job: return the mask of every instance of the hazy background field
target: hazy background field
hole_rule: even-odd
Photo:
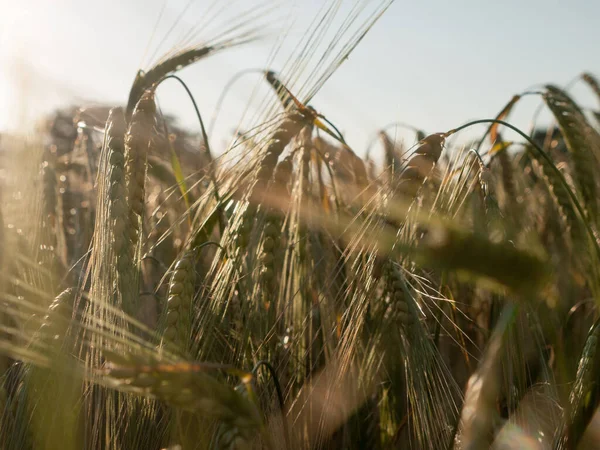
[[[426,2],[395,2],[344,64],[322,89],[312,103],[335,121],[358,152],[362,152],[375,131],[385,124],[394,121],[410,122],[430,132],[443,131],[473,118],[492,117],[513,94],[533,85],[548,82],[563,86],[582,71],[600,73],[600,66],[595,57],[600,36],[600,2],[585,0],[565,2],[535,0],[495,2],[434,0]],[[70,99],[77,103],[102,102],[119,105],[126,96],[138,67],[148,67],[152,54],[167,51],[183,33],[177,32],[165,42],[160,41],[183,11],[179,28],[189,30],[201,23],[211,2],[176,0],[166,2],[153,0],[91,2],[70,0],[2,0],[0,11],[0,99],[9,106],[0,110],[0,130],[17,127],[24,117],[35,117]],[[230,1],[228,14],[233,15],[254,4],[273,4],[283,21],[274,23],[263,41],[238,49],[229,50],[183,71],[182,75],[198,99],[202,111],[211,112],[223,87],[239,69],[265,66],[282,32],[289,29],[290,36],[270,66],[277,70],[282,67],[292,42],[296,42],[323,3],[317,0],[249,1]],[[251,91],[259,82],[259,77],[250,75],[239,80],[226,100],[216,128],[216,136],[226,141],[237,123]],[[196,120],[189,102],[176,85],[166,83],[159,89],[159,102],[164,111],[176,114],[184,125],[196,130]],[[523,99],[511,118],[514,123],[526,129],[538,99]],[[586,106],[596,106],[588,90],[579,84],[571,93]],[[203,36],[210,37],[210,30],[200,30]]]

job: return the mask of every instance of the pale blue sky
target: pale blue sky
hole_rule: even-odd
[[[397,0],[313,100],[314,105],[345,132],[348,141],[359,151],[365,147],[370,137],[383,125],[396,121],[408,122],[431,132],[447,130],[471,119],[492,117],[512,95],[536,84],[549,82],[564,85],[583,70],[599,75],[600,0],[553,1],[524,0],[486,1],[434,1],[412,2]],[[131,83],[140,65],[147,65],[149,57],[143,58],[164,0],[146,0],[90,2],[85,0],[0,0],[0,130],[18,126],[20,122],[65,101],[124,103]],[[284,18],[267,26],[270,37],[256,44],[225,52],[182,72],[208,121],[221,90],[229,78],[240,69],[264,66],[279,34],[288,30],[288,44],[301,38],[306,25],[325,2],[314,0],[281,0],[273,17]],[[225,137],[236,124],[259,77],[249,75],[236,84],[225,104],[216,128],[216,145],[223,144]],[[179,88],[172,84],[159,90],[159,100],[163,110],[177,114],[185,126],[196,127],[190,104]],[[201,22],[211,2],[199,0],[188,11],[180,27],[186,31]],[[160,21],[161,33],[168,29],[188,1],[170,0]],[[252,1],[218,2],[229,9],[211,23],[221,26]],[[512,120],[525,128],[538,100],[529,99],[520,106]],[[584,85],[579,84],[571,91],[584,106],[598,107],[598,103]],[[290,47],[284,47],[273,65],[276,70],[284,66],[282,57]],[[201,36],[209,39],[214,30],[205,29]],[[168,50],[175,41],[169,40],[159,49]],[[150,46],[151,54],[158,46],[156,37]]]

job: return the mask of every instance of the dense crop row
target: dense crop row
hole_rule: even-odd
[[[520,104],[517,94],[496,117],[430,135],[415,128],[414,146],[395,141],[387,128],[379,132],[383,164],[374,162],[375,145],[366,152],[351,147],[329,118],[308,107],[293,92],[294,73],[263,72],[278,105],[258,127],[240,135],[229,149],[211,148],[203,125],[200,145],[162,116],[155,102],[156,87],[175,72],[249,38],[243,37],[171,53],[136,78],[125,107],[64,110],[55,114],[46,128],[27,138],[4,136],[1,142],[0,277],[0,445],[2,449],[161,448],[403,448],[426,449],[536,448],[596,448],[600,439],[591,423],[600,400],[598,338],[600,189],[600,113],[582,109],[565,90],[549,84],[535,93],[555,119],[547,130],[526,132],[510,125],[510,112]],[[461,130],[483,124],[489,128],[471,147],[454,143]],[[591,73],[580,78],[600,101],[600,87]],[[341,62],[360,39],[358,32],[335,60]],[[366,33],[377,14],[357,29]]]

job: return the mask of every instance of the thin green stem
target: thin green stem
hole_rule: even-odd
[[[208,169],[209,175],[213,184],[215,199],[219,205],[220,199],[219,190],[214,167],[214,161],[210,149],[208,137],[200,111],[193,95],[185,82],[179,77],[175,75],[168,75],[160,80],[156,85],[155,89],[164,81],[168,79],[173,79],[177,81],[182,85],[189,97],[193,105],[200,125],[205,145],[205,152],[209,160]],[[225,220],[221,211],[219,215],[219,222],[221,234],[225,231]]]
[[[211,136],[213,132],[217,117],[219,113],[226,95],[233,84],[240,78],[245,75],[249,73],[260,73],[264,75],[265,71],[264,69],[245,69],[233,75],[233,76],[227,83],[223,89],[217,101],[208,129]]]
[[[323,120],[330,126],[331,126],[338,135],[338,136],[340,140],[343,144],[347,145],[347,144],[342,134],[336,126],[328,119],[322,114],[318,113],[317,116],[318,117]]]
[[[512,106],[517,103],[520,99],[527,96],[538,95],[543,95],[543,92],[539,91],[528,91],[517,95],[511,99],[504,107],[498,115],[496,120],[500,120],[499,118],[504,112],[508,108]],[[478,153],[483,144],[486,138],[490,133],[494,123],[490,123],[490,124],[486,131],[478,143],[476,149]],[[516,101],[515,97],[517,97]]]
[[[213,164],[213,160],[209,144],[208,137],[201,114],[198,107],[197,103],[193,95],[188,87],[184,81],[179,77],[175,75],[168,75],[159,81],[156,86],[157,87],[164,81],[168,79],[174,79],[178,81],[183,87],[188,95],[192,103],[195,110],[196,115],[200,125],[205,145],[205,152],[207,155],[210,164]]]

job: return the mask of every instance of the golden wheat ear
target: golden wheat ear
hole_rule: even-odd
[[[126,120],[130,121],[134,109],[142,97],[143,93],[148,90],[154,89],[161,80],[168,76],[209,56],[225,49],[249,43],[257,39],[259,35],[258,26],[251,24],[251,17],[244,18],[242,14],[237,22],[232,22],[231,26],[237,23],[239,30],[235,30],[227,27],[213,39],[207,42],[185,47],[179,50],[169,52],[148,70],[138,70],[130,91],[125,112]]]

